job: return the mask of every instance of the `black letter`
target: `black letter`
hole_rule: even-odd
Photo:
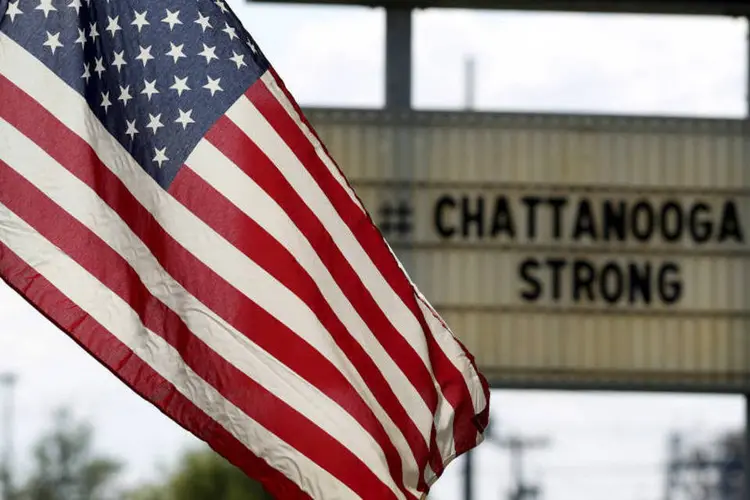
[[[565,266],[567,262],[563,259],[547,259],[546,264],[550,267],[551,271],[552,279],[552,289],[551,298],[556,301],[560,299],[562,295],[561,284],[561,271]]]
[[[527,209],[527,238],[531,240],[535,239],[536,235],[536,207],[541,201],[539,197],[533,196],[522,197],[522,202],[526,205]]]
[[[438,200],[435,206],[434,219],[436,231],[442,238],[449,238],[456,232],[455,227],[445,227],[443,216],[445,207],[455,208],[456,204],[455,200],[450,195],[443,195]]]
[[[607,199],[603,205],[603,236],[606,241],[610,241],[610,232],[616,233],[617,240],[624,241],[626,237],[626,205],[624,201],[619,201],[616,209],[613,202]]]
[[[682,237],[683,223],[683,214],[680,206],[676,201],[669,201],[665,202],[661,209],[660,225],[663,238],[667,241],[673,242],[678,240]],[[670,212],[672,213],[673,227],[669,228],[669,216]]]
[[[738,219],[737,208],[733,201],[729,201],[725,203],[722,215],[720,232],[717,241],[722,242],[728,238],[731,237],[739,243],[743,242],[744,238],[740,224]]]
[[[574,228],[572,237],[576,240],[581,239],[582,235],[587,234],[594,242],[597,238],[596,229],[593,214],[589,200],[583,197],[578,204],[578,209],[575,217]]]
[[[500,196],[496,198],[494,212],[492,229],[491,230],[491,236],[494,237],[502,232],[506,232],[511,238],[515,238],[515,226],[511,211],[506,196]]]
[[[573,279],[573,290],[572,297],[574,302],[579,302],[581,295],[581,290],[585,291],[590,302],[593,302],[595,298],[593,284],[594,284],[595,274],[594,266],[588,260],[576,260],[574,264]]]
[[[477,237],[481,239],[484,233],[484,198],[480,196],[476,197],[477,205],[475,213],[470,213],[469,200],[468,196],[464,196],[462,199],[462,228],[464,237],[469,237],[469,226],[471,223],[475,223],[477,228]]]
[[[713,231],[713,225],[710,219],[705,219],[701,222],[697,221],[698,212],[709,212],[709,206],[702,202],[699,202],[692,206],[689,216],[690,231],[693,239],[696,243],[705,243],[711,238]]]
[[[602,296],[608,303],[613,304],[617,302],[621,297],[623,293],[623,274],[617,263],[609,261],[603,268],[600,273],[599,278],[600,292]],[[611,275],[614,279],[614,290],[609,289],[608,284],[611,280],[607,279]]]
[[[645,304],[650,304],[652,299],[652,290],[651,283],[652,267],[651,263],[646,263],[641,270],[635,263],[630,263],[628,267],[629,283],[629,300],[632,305],[637,301],[637,294],[641,295]]]
[[[672,304],[676,302],[680,299],[682,291],[682,284],[677,276],[672,280],[668,280],[668,273],[679,275],[680,271],[678,264],[670,262],[661,265],[658,277],[658,284],[659,294],[662,300],[666,304]]]
[[[654,216],[653,209],[649,203],[645,201],[639,201],[633,208],[631,212],[631,224],[633,235],[640,241],[646,241],[652,237],[654,226]],[[646,228],[639,227],[639,213],[644,213],[646,217]]]
[[[521,277],[531,288],[531,290],[522,291],[521,296],[527,301],[536,301],[540,296],[542,292],[542,286],[538,279],[530,273],[538,269],[539,263],[537,259],[531,258],[524,261],[519,268],[519,273]]]
[[[566,198],[562,197],[549,197],[548,202],[551,206],[553,210],[553,238],[559,240],[562,236],[562,209],[567,203]]]

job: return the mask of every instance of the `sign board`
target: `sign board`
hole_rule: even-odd
[[[741,121],[419,112],[400,114],[381,111],[309,110],[307,114],[417,284],[475,356],[482,369],[497,386],[576,387],[729,391],[750,389],[750,172],[750,139]]]
[[[736,16],[747,16],[750,12],[750,0],[683,0],[679,1],[661,0],[247,0],[252,3],[305,4],[319,4],[382,7],[389,8],[449,8],[472,9],[498,9],[528,11],[595,12],[620,13],[723,15]]]

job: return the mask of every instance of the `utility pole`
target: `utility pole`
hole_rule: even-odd
[[[0,385],[4,390],[4,398],[2,425],[3,435],[3,445],[1,478],[2,490],[2,495],[1,500],[12,500],[14,496],[13,484],[12,480],[13,444],[14,388],[18,377],[12,373],[0,374]]]
[[[524,474],[524,457],[526,452],[535,449],[541,449],[549,446],[549,440],[545,438],[527,438],[515,435],[500,440],[500,446],[509,450],[510,454],[511,470],[511,474],[514,479],[515,487],[509,493],[508,500],[536,500],[540,497],[541,489],[538,484],[527,483]]]
[[[464,74],[465,78],[464,85],[464,105],[467,111],[473,111],[475,107],[476,83],[476,60],[470,56],[465,59],[465,70]]]

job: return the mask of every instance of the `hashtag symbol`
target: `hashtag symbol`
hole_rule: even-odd
[[[408,203],[402,201],[398,203],[385,202],[380,208],[379,213],[380,214],[379,227],[384,236],[388,237],[393,235],[401,237],[407,236],[412,230],[411,217],[412,219],[412,210]]]

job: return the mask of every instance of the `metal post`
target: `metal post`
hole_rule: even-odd
[[[465,456],[464,481],[464,500],[474,500],[473,489],[473,451],[468,451]]]
[[[742,498],[746,500],[750,500],[750,405],[750,393],[744,394],[745,404],[745,423],[743,461],[743,467],[742,469],[744,490]],[[746,80],[745,91],[746,110],[745,112],[746,118],[750,123],[750,17],[745,18],[746,28]]]
[[[13,444],[14,388],[17,378],[15,374],[10,373],[0,374],[0,384],[5,390],[4,398],[2,426],[3,432],[2,476],[2,500],[12,500],[13,496],[12,468],[13,456]]]
[[[466,110],[470,111],[474,110],[475,104],[475,90],[476,86],[475,79],[476,68],[475,59],[472,57],[467,57],[465,61],[465,93],[464,102]]]
[[[386,72],[385,104],[387,109],[402,110],[411,110],[412,58],[412,10],[408,8],[386,8],[386,56],[385,60]]]
[[[750,463],[750,394],[745,394],[745,425],[743,459],[742,470],[744,489],[742,497],[746,500],[750,500],[750,473],[748,473],[748,466]]]

